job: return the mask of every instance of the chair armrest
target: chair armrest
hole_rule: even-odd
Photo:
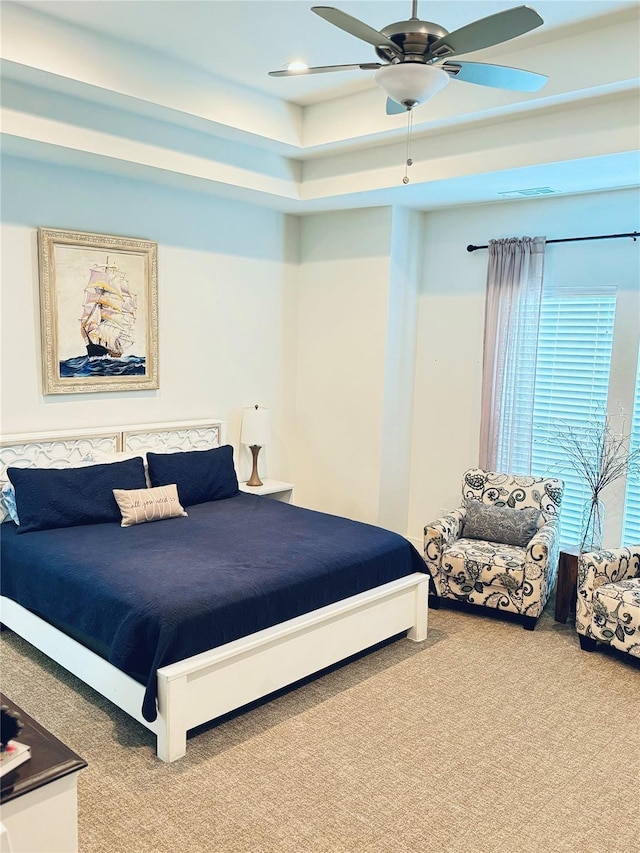
[[[528,615],[537,616],[541,613],[556,582],[559,557],[559,524],[557,519],[551,519],[542,525],[530,540],[525,550],[524,563],[523,591],[528,603],[524,612]]]
[[[465,507],[456,509],[425,526],[424,531],[424,558],[428,565],[432,565],[436,571],[440,564],[442,549],[460,537],[466,512]]]
[[[628,548],[622,548],[585,553],[578,556],[578,571],[576,617],[576,627],[579,633],[586,634],[590,626],[593,607],[593,592],[603,584],[640,576],[640,546],[633,546]]]
[[[559,533],[557,520],[553,519],[544,523],[529,541],[526,550],[525,563],[538,566],[544,566],[557,561],[559,554]]]
[[[425,540],[430,539],[441,539],[444,546],[446,546],[461,536],[464,521],[466,514],[466,507],[461,507],[450,512],[425,526],[424,530]]]
[[[605,583],[617,581],[635,577],[640,574],[640,545],[627,548],[622,548],[585,553],[578,556],[578,590],[592,591]]]

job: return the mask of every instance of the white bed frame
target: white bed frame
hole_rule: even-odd
[[[6,597],[0,597],[0,621],[157,735],[157,757],[169,763],[185,755],[187,731],[281,688],[406,630],[408,639],[422,642],[427,636],[428,602],[428,574],[416,573],[162,668],[158,670],[158,717],[151,724],[141,716],[145,687],[45,621]],[[6,436],[0,445],[0,482],[6,482],[6,468],[12,465],[55,467],[66,460],[77,461],[97,450],[108,455],[122,451],[203,449],[218,446],[225,441],[225,424],[221,421],[194,421],[182,423],[136,425],[110,429]]]

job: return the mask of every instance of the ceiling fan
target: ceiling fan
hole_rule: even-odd
[[[312,67],[290,67],[283,70],[269,72],[270,76],[281,77],[349,70],[376,70],[374,79],[388,94],[386,114],[404,113],[423,103],[446,85],[451,78],[475,84],[524,92],[535,92],[547,82],[547,76],[517,68],[459,60],[451,61],[451,57],[469,53],[507,41],[530,31],[543,24],[543,20],[535,10],[526,6],[518,6],[475,21],[450,33],[440,25],[419,19],[417,15],[417,0],[413,0],[411,19],[387,25],[379,31],[334,7],[313,6],[312,11],[335,26],[374,46],[376,54],[384,62]]]

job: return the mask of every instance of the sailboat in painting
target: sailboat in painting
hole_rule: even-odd
[[[60,376],[65,377],[145,375],[145,357],[126,353],[136,341],[135,328],[137,313],[137,296],[131,292],[127,276],[107,256],[104,264],[94,264],[89,271],[89,278],[84,288],[82,313],[79,319],[81,335],[86,347],[86,355],[70,358],[60,362]]]
[[[128,281],[116,265],[110,265],[108,257],[103,267],[94,266],[91,270],[89,281],[85,287],[83,313],[80,319],[81,332],[86,344],[87,354],[90,358],[109,356],[119,359],[132,344],[134,339],[133,333],[136,317],[136,297],[130,293]]]

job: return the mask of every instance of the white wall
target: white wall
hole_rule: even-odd
[[[378,524],[404,534],[407,529],[411,474],[411,453],[417,333],[418,293],[422,273],[424,218],[420,212],[394,207],[392,216],[390,272],[383,411],[381,427],[382,437],[380,469],[380,488]]]
[[[461,472],[477,463],[479,422],[486,252],[466,253],[466,243],[513,235],[560,237],[638,230],[637,190],[508,202],[422,213],[384,207],[317,214],[300,219],[246,204],[62,166],[6,157],[2,170],[1,423],[3,433],[220,416],[229,423],[229,441],[237,446],[242,407],[257,402],[272,409],[274,440],[261,455],[261,473],[295,482],[298,503],[400,530],[419,545],[425,522],[458,503]],[[36,232],[37,225],[151,238],[159,243],[160,389],[156,391],[42,396]],[[545,273],[561,277],[607,276],[619,286],[627,307],[620,315],[632,340],[639,278],[638,243],[618,241],[549,245]],[[249,476],[249,451],[241,447],[238,465],[241,477]],[[629,371],[635,368],[636,353],[628,351]]]
[[[299,502],[316,509],[372,522],[378,519],[387,322],[391,237],[391,208],[378,208],[306,216],[301,221],[298,362],[296,398],[295,449],[296,497]]]
[[[422,214],[401,208],[379,208],[304,217],[301,228],[299,324],[295,462],[297,500],[305,505],[383,526],[405,534],[407,526],[411,464],[412,416],[417,319],[417,301],[423,240]]]
[[[242,407],[257,402],[272,409],[274,440],[262,453],[263,473],[283,479],[291,476],[289,455],[293,418],[295,354],[295,300],[298,219],[257,207],[67,167],[8,157],[2,164],[2,277],[1,412],[3,433],[215,417],[228,421],[228,440],[237,446]],[[40,360],[39,299],[36,227],[41,226],[147,238],[158,242],[160,390],[156,391],[43,396]],[[248,449],[236,453],[240,477],[250,473]]]
[[[638,231],[639,202],[637,189],[603,193],[507,202],[427,213],[425,217],[425,261],[420,296],[414,413],[412,468],[408,536],[417,544],[421,543],[424,525],[446,510],[459,505],[462,472],[478,463],[478,448],[484,314],[484,299],[487,251],[466,252],[466,244],[486,244],[489,239],[511,236],[544,236],[548,239]],[[640,244],[628,239],[549,245],[546,250],[545,279],[585,281],[595,278],[617,284],[628,324],[636,322],[636,348],[637,340]],[[625,359],[630,373],[635,370],[638,353],[631,345],[632,335],[627,334]],[[623,401],[628,412],[629,401]]]

